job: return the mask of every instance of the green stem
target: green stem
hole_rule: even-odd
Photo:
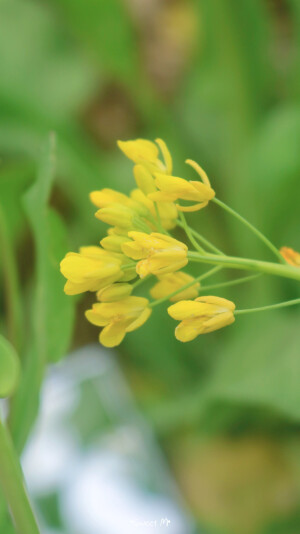
[[[270,249],[281,263],[286,263],[284,259],[281,255],[279,251],[265,235],[263,234],[254,226],[243,217],[234,210],[228,206],[223,202],[216,198],[214,198],[213,201],[214,202],[241,222],[253,232],[260,240],[264,242],[266,246]]]
[[[213,252],[223,255],[224,253],[219,249],[213,245],[210,241],[205,238],[195,230],[193,228],[189,227],[189,229],[190,233],[194,236],[205,246]],[[184,229],[184,225],[180,222],[182,221],[177,220],[177,225]]]
[[[39,534],[39,529],[31,507],[27,493],[24,484],[23,476],[19,462],[13,446],[11,438],[4,424],[0,420],[0,484],[11,513],[17,534]]]
[[[298,304],[300,304],[300,298],[299,298],[297,299],[296,299],[279,303],[262,307],[246,309],[238,310],[235,311],[234,314],[245,314],[263,311],[265,311],[282,308]]]
[[[201,281],[211,276],[222,269],[222,268],[223,267],[219,266],[218,267],[214,267],[214,268],[199,276],[192,281],[186,284],[168,295],[150,303],[148,307],[153,307],[158,305],[166,301],[192,286]]]
[[[237,285],[251,281],[263,275],[259,274],[261,273],[257,274],[256,274],[240,278],[235,280],[222,283],[214,284],[213,285],[201,286],[200,291],[205,291],[227,287]]]
[[[181,221],[181,225],[180,225],[184,230],[187,236],[195,248],[197,250],[203,254],[205,254],[205,252],[204,250],[198,243],[194,238],[190,228],[187,223],[184,214],[181,212],[179,212],[179,214]]]
[[[189,251],[188,256],[189,260],[202,263],[206,263],[218,265],[223,265],[224,267],[238,269],[255,271],[259,272],[292,279],[300,281],[300,269],[287,264],[280,264],[250,259],[235,257],[216,255],[208,255],[203,256],[196,252]]]
[[[20,303],[20,293],[18,276],[11,237],[9,234],[9,230],[1,206],[0,207],[0,251],[1,249],[3,275],[5,281],[4,286],[6,301],[6,312],[8,332],[8,338],[13,344],[17,351],[19,351],[22,343],[22,315]]]

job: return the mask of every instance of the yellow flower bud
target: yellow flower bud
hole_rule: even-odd
[[[119,147],[127,157],[137,164],[142,164],[153,173],[157,171],[162,172],[172,173],[172,159],[169,151],[164,141],[160,139],[155,140],[161,151],[164,161],[159,160],[159,150],[155,143],[144,139],[136,139],[138,140],[122,141],[118,141],[117,143]]]
[[[91,201],[95,206],[99,208],[103,208],[115,203],[120,204],[127,206],[130,205],[130,200],[127,195],[124,194],[109,188],[105,188],[98,191],[91,192],[89,196]]]
[[[295,267],[299,267],[300,269],[300,253],[297,252],[291,248],[287,247],[282,247],[280,250],[280,252],[284,259],[291,265]]]
[[[144,298],[130,296],[122,300],[114,302],[103,302],[94,304],[91,310],[86,310],[86,317],[88,321],[97,326],[104,327],[99,336],[100,343],[107,347],[113,347],[119,345],[122,341],[127,333],[132,331],[138,328],[144,324],[151,314],[151,310],[148,306],[148,300]]]
[[[129,284],[125,283],[116,283],[108,286],[104,288],[97,292],[97,297],[99,301],[104,302],[112,302],[121,300],[131,295],[132,289],[133,291],[133,286]]]
[[[122,244],[122,249],[125,255],[135,260],[140,260],[136,267],[136,271],[142,279],[149,274],[161,275],[179,270],[188,263],[187,254],[187,246],[183,243],[166,235],[158,233],[147,234],[142,232],[136,232],[132,231],[127,234],[133,239],[133,241]]]
[[[168,307],[168,313],[173,319],[181,321],[175,330],[175,336],[179,341],[186,342],[195,339],[198,335],[208,333],[217,330],[233,323],[235,319],[234,316],[235,304],[227,299],[214,296],[199,297],[194,300],[184,300]]]
[[[116,203],[100,209],[96,212],[95,216],[102,221],[110,225],[128,229],[133,227],[133,220],[136,215],[134,211],[130,208],[121,204]]]
[[[60,264],[60,270],[67,280],[64,289],[65,293],[69,295],[73,295],[88,291],[96,291],[103,287],[120,279],[123,275],[121,268],[121,260],[115,256],[109,254],[98,247],[83,247],[79,253],[68,253]]]
[[[172,176],[159,173],[155,173],[155,184],[159,190],[156,192],[149,195],[150,199],[157,201],[166,201],[173,202],[179,199],[187,201],[195,201],[196,204],[189,206],[176,205],[180,211],[196,211],[205,207],[212,198],[214,198],[215,194],[214,190],[211,188],[210,183],[206,174],[200,166],[195,162],[191,160],[185,161],[192,166],[198,173],[202,179],[202,182],[198,181],[189,181],[182,178]]]
[[[194,281],[194,277],[186,273],[179,271],[180,272],[170,273],[159,277],[159,281],[154,285],[150,291],[151,296],[155,299],[158,299],[166,297],[173,292],[178,290],[182,287]],[[176,302],[182,300],[193,299],[197,297],[200,286],[200,282],[195,282],[195,284],[191,286],[174,296],[169,299],[172,302]]]
[[[101,245],[105,250],[113,252],[122,252],[121,248],[122,244],[127,242],[130,241],[130,238],[120,235],[108,235],[107,237],[103,238],[100,242]]]

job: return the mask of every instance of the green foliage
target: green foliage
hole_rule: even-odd
[[[17,394],[12,415],[12,430],[19,448],[23,445],[38,408],[38,400],[41,383],[44,376],[45,367],[48,362],[59,360],[66,352],[71,338],[74,313],[74,303],[63,294],[63,280],[59,271],[59,262],[67,249],[65,230],[60,218],[53,210],[48,208],[48,203],[54,177],[55,135],[51,134],[42,152],[37,179],[24,196],[23,201],[24,207],[34,239],[36,267],[35,282],[31,312],[31,324],[32,330],[26,356],[23,379]]]
[[[2,336],[0,336],[0,397],[7,397],[11,395],[15,390],[18,384],[20,372],[20,368],[19,359],[17,354],[12,345]]]

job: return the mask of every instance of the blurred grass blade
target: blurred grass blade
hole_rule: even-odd
[[[4,398],[9,396],[13,393],[17,386],[19,378],[20,370],[19,360],[16,352],[13,346],[2,336],[0,336],[0,397]]]
[[[59,271],[59,261],[66,251],[65,234],[63,225],[57,214],[47,207],[54,175],[55,157],[55,135],[51,133],[44,147],[41,157],[37,180],[25,194],[23,202],[25,211],[33,235],[35,248],[35,274],[36,278],[33,303],[31,313],[31,343],[26,358],[23,379],[19,390],[14,401],[11,417],[12,434],[19,449],[24,445],[28,432],[37,412],[39,391],[47,362],[56,361],[62,357],[67,350],[72,331],[74,306],[72,299],[68,299],[63,292],[63,280]]]

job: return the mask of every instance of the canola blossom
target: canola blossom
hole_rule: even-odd
[[[208,288],[214,287],[221,292],[223,287],[249,281],[256,277],[250,276],[208,286],[202,281],[226,269],[242,269],[285,277],[300,281],[300,255],[291,248],[283,247],[279,250],[257,229],[231,208],[218,199],[206,173],[195,161],[189,159],[185,161],[198,175],[199,179],[193,180],[173,175],[173,161],[166,143],[159,138],[154,142],[143,139],[117,142],[119,148],[128,159],[133,162],[133,188],[126,194],[107,188],[90,192],[90,201],[97,209],[95,217],[108,225],[107,236],[99,236],[99,245],[81,247],[79,252],[69,252],[62,260],[60,266],[61,272],[66,279],[64,290],[67,295],[76,295],[86,292],[94,292],[95,302],[85,314],[88,321],[101,329],[99,336],[100,343],[107,347],[115,347],[122,342],[126,334],[144,325],[157,305],[172,303],[167,309],[168,315],[180,323],[175,327],[175,338],[182,342],[188,342],[200,336],[231,325],[239,315],[260,311],[284,307],[300,303],[300,299],[257,308],[238,309],[235,303],[220,296],[198,296]],[[257,236],[276,257],[276,263],[229,256],[225,254],[187,223],[184,212],[195,212],[208,206],[210,202],[214,202],[233,216]],[[193,262],[202,271],[197,275],[188,272]],[[204,264],[210,264],[214,267],[203,272]],[[148,291],[144,289],[144,280],[152,282],[146,285]],[[196,217],[197,213],[191,213],[190,217]]]

